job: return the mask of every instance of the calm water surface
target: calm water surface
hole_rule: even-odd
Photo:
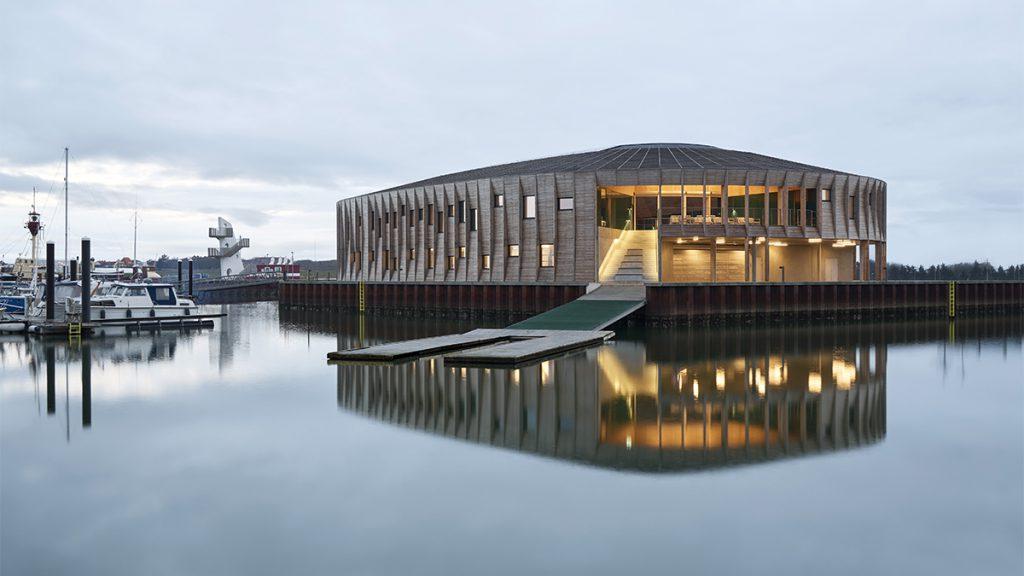
[[[78,346],[0,336],[0,574],[52,574],[641,573],[1021,574],[1024,564],[1024,322],[1019,317],[941,322],[762,329],[622,331],[614,343],[513,370],[447,367],[440,357],[395,365],[327,365],[325,353],[339,348],[465,330],[472,326],[421,320],[327,318],[262,304],[228,306],[229,317],[213,329],[145,335],[108,334]]]

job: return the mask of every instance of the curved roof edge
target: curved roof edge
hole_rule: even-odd
[[[751,170],[815,172],[865,177],[856,174],[787,160],[755,153],[725,149],[703,144],[683,143],[636,143],[615,146],[608,148],[501,164],[440,175],[391,187],[374,192],[386,192],[419,187],[517,175],[575,172],[586,172],[632,170]]]

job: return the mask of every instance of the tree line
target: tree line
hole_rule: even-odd
[[[943,264],[933,265],[926,267],[892,263],[887,264],[887,279],[892,280],[989,280],[993,281],[1008,280],[1024,280],[1024,264],[1006,267],[1000,266],[996,267],[988,262],[975,261],[969,263]]]

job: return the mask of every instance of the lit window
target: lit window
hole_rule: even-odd
[[[508,247],[508,257],[519,257],[519,244],[509,244]]]
[[[830,202],[831,200],[831,193],[829,189],[823,189],[822,188],[821,193],[822,202]]]
[[[494,206],[497,207],[503,207],[504,205],[504,195],[502,194],[496,194],[494,197]]]
[[[574,198],[570,197],[563,197],[558,199],[558,210],[573,210],[574,206]]]
[[[455,215],[455,205],[453,204],[448,204],[447,207],[447,216],[450,217],[454,217]]]
[[[523,205],[523,219],[531,219],[536,218],[536,196],[526,196],[522,199],[524,200]]]
[[[478,223],[479,219],[478,214],[478,209],[474,208],[470,208],[470,230],[475,232],[478,228]]]
[[[459,257],[461,258],[465,258],[466,256],[466,247],[464,246],[459,246],[459,251],[458,249]]]
[[[491,269],[491,258],[489,254],[484,254],[481,258],[481,265],[482,269]]]
[[[540,244],[540,267],[553,267],[555,262],[554,244]]]
[[[448,257],[448,269],[450,270],[454,270],[456,265],[456,257],[453,255]]]
[[[410,261],[415,260],[415,256],[416,252],[415,249],[409,249],[409,254],[408,258]]]
[[[435,266],[435,248],[428,248],[427,269],[433,269]]]

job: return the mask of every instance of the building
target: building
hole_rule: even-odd
[[[243,274],[244,265],[240,250],[251,246],[248,238],[235,238],[233,225],[222,217],[218,217],[217,226],[209,228],[209,237],[216,239],[218,247],[208,249],[208,256],[218,259],[221,277],[226,277]]]
[[[337,202],[337,249],[340,280],[393,282],[546,283],[671,283],[848,281],[872,279],[870,261],[876,261],[874,280],[885,279],[886,185],[882,180],[755,154],[696,144],[638,144],[501,165],[440,176]]]

